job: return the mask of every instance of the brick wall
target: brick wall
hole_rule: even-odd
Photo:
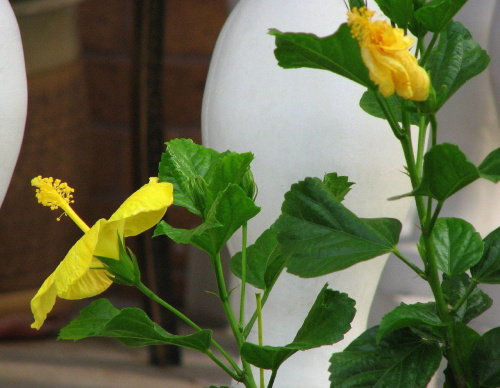
[[[91,172],[94,177],[91,189],[91,203],[96,204],[93,211],[96,219],[111,213],[132,190],[131,129],[132,108],[131,103],[132,84],[131,80],[133,43],[134,37],[133,0],[84,0],[80,7],[79,19],[86,79],[90,106],[94,157]],[[177,137],[188,137],[200,143],[200,122],[202,97],[211,54],[218,34],[227,16],[225,0],[166,0],[166,5],[163,67],[164,131],[165,141]],[[182,302],[188,247],[176,246],[171,248],[170,256],[173,262],[173,273],[176,298]],[[168,212],[167,219],[178,227],[193,228],[198,221],[195,217],[172,207]]]

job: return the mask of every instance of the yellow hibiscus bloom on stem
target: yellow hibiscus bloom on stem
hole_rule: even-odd
[[[139,234],[156,225],[164,215],[167,209],[173,202],[173,185],[165,182],[158,182],[158,178],[150,178],[150,182],[131,195],[108,220],[102,218],[89,228],[74,211],[71,207],[74,190],[66,184],[52,178],[43,178],[39,176],[32,180],[32,185],[37,187],[36,194],[39,203],[49,207],[53,210],[60,208],[81,228],[84,234],[71,249],[56,269],[45,281],[31,302],[31,309],[35,320],[31,327],[37,329],[42,326],[48,314],[55,304],[57,297],[73,300],[95,296],[105,291],[112,283],[108,272],[103,269],[103,265],[95,256],[119,259],[119,239]]]
[[[359,43],[362,58],[369,71],[370,78],[379,88],[380,93],[385,97],[389,97],[396,92],[400,96],[406,99],[416,101],[425,101],[429,93],[430,81],[427,72],[421,67],[413,54],[408,50],[413,43],[413,39],[405,35],[402,29],[392,27],[387,21],[381,20],[372,21],[374,12],[363,7],[359,9],[353,8],[352,12],[348,12],[348,22],[353,36]]]

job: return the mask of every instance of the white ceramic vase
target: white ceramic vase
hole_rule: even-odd
[[[204,96],[202,116],[202,139],[206,146],[222,151],[229,149],[238,152],[252,151],[255,155],[252,170],[258,186],[257,204],[263,209],[249,224],[249,240],[250,244],[278,218],[284,194],[292,184],[308,176],[322,177],[325,173],[336,172],[356,183],[343,203],[361,217],[393,217],[403,220],[408,214],[410,200],[386,201],[389,197],[410,191],[409,182],[403,172],[404,160],[400,146],[385,121],[368,116],[359,107],[359,100],[364,90],[356,84],[329,72],[309,69],[285,70],[279,67],[273,53],[275,39],[266,33],[270,27],[284,31],[311,32],[321,36],[332,34],[346,19],[346,9],[343,0],[240,0],[232,12],[219,37],[213,55]],[[271,345],[284,345],[292,341],[322,287],[327,281],[331,288],[343,291],[356,300],[357,313],[345,340],[335,345],[298,353],[284,363],[273,386],[280,388],[329,387],[329,359],[333,351],[339,351],[365,330],[371,303],[387,257],[380,257],[357,265],[344,271],[314,279],[303,279],[284,273],[277,283],[263,311],[264,343]],[[241,249],[239,237],[228,242],[229,252],[233,254]],[[248,314],[253,311],[255,296],[249,289],[246,302]],[[256,333],[252,332],[248,341],[256,342]]]
[[[10,4],[8,0],[0,0],[0,207],[4,198],[15,167],[23,137],[27,107],[27,85],[22,44],[18,25]]]

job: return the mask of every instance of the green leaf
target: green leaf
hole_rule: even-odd
[[[500,386],[500,326],[487,332],[478,340],[470,358],[471,368],[477,380],[482,387],[496,387]]]
[[[413,195],[429,196],[442,202],[461,189],[479,178],[479,173],[476,167],[469,161],[460,149],[456,145],[448,143],[443,143],[434,146],[425,154],[424,158],[423,177],[419,186],[414,190]]]
[[[91,337],[112,337],[117,339],[129,346],[164,345],[174,345],[204,352],[210,348],[212,331],[208,330],[203,330],[190,335],[180,336],[171,334],[149,319],[145,312],[137,308],[126,308],[121,310],[115,309],[107,299],[100,299],[95,301],[88,307],[81,311],[80,316],[75,319],[67,326],[61,330],[58,339],[75,340]]]
[[[466,324],[476,317],[480,315],[492,306],[493,302],[489,296],[483,292],[480,288],[476,287],[470,294],[462,305],[455,314],[455,320]],[[461,273],[461,274],[450,276],[443,274],[443,279],[442,286],[443,292],[447,300],[447,304],[454,307],[471,285],[471,281],[469,277],[466,273]]]
[[[295,349],[290,349],[286,347],[274,346],[262,346],[247,342],[242,345],[241,354],[244,359],[251,364],[259,368],[273,370],[277,370],[284,361],[298,351]]]
[[[451,22],[447,27],[440,35],[439,43],[432,51],[426,64],[426,68],[429,72],[431,76],[431,82],[436,93],[436,99],[438,103],[436,111],[466,82],[486,69],[489,63],[490,59],[486,51],[481,48],[479,44],[474,41],[469,31],[460,22]]]
[[[360,8],[366,6],[366,4],[364,0],[349,0],[349,9],[358,8]]]
[[[340,202],[318,178],[307,178],[303,181],[295,184],[285,196],[285,200],[282,207],[282,213],[275,225],[278,235],[278,239],[288,257],[286,264],[289,272],[302,277],[314,277],[341,270],[360,262],[392,251],[398,242],[401,224],[397,219],[360,219],[340,203]]]
[[[484,240],[484,252],[479,262],[471,268],[471,272],[473,279],[479,283],[500,284],[500,228],[497,228],[488,235]]]
[[[207,183],[206,192],[205,205],[206,209],[209,209],[217,198],[219,194],[225,190],[228,186],[232,184],[241,186],[246,195],[253,190],[253,180],[244,179],[250,173],[250,164],[254,157],[252,153],[244,153],[240,154],[232,152],[227,152],[221,155],[221,158],[212,164],[206,174],[205,179]],[[244,187],[243,183],[250,185],[252,187]]]
[[[205,251],[211,255],[215,255],[220,252],[230,237],[246,222],[257,214],[261,209],[255,205],[253,200],[249,198],[240,186],[231,183],[215,200],[207,213],[208,221],[191,230],[173,228],[165,222],[160,222],[155,230],[154,237],[163,234],[168,236],[178,243],[194,245],[200,249]]]
[[[255,243],[247,248],[247,260],[246,281],[259,289],[266,290],[272,287],[284,268],[285,261],[285,257],[282,253],[281,248],[277,240],[277,233],[272,227],[262,233]],[[231,272],[239,278],[241,278],[242,262],[242,258],[241,251],[232,257],[229,264]]]
[[[458,218],[439,218],[436,222],[432,235],[434,240],[437,265],[440,270],[449,275],[457,275],[464,272],[477,263],[482,257],[484,245],[480,235],[470,223]]]
[[[317,37],[316,35],[303,33],[283,33],[273,28],[268,32],[276,38],[276,48],[274,52],[279,65],[285,69],[298,68],[310,68],[327,70],[345,77],[371,89],[377,89],[369,77],[368,70],[361,57],[360,50],[358,43],[352,36],[349,28],[346,24],[342,24],[334,34],[323,38]]]
[[[162,155],[159,167],[159,179],[163,182],[171,182],[174,186],[174,204],[185,207],[192,213],[202,216],[203,211],[199,207],[196,202],[194,190],[194,183],[199,177],[203,178],[213,163],[220,158],[220,154],[216,151],[196,144],[190,139],[174,139],[167,143],[167,149]]]
[[[376,95],[377,91],[367,90],[362,97],[359,104],[362,109],[367,113],[377,118],[386,119],[386,117],[378,102]],[[401,102],[401,98],[396,95],[398,94],[394,94],[386,98],[382,96],[380,97],[385,99],[389,107],[394,114],[397,121],[402,123],[402,112],[403,108]],[[415,104],[411,101],[407,101],[408,109],[412,109],[410,116],[410,124],[416,125],[420,125],[420,118],[416,111]]]
[[[356,302],[353,299],[349,298],[347,294],[329,289],[325,285],[313,305],[292,343],[286,347],[302,350],[328,345],[338,342],[344,338],[344,334],[350,330],[350,324],[354,317],[356,311],[354,307]]]
[[[399,28],[406,29],[408,24],[411,19],[413,15],[413,0],[375,0],[378,5],[383,13],[392,21],[397,24]]]
[[[500,148],[498,148],[491,152],[483,161],[479,166],[478,169],[481,177],[496,183],[500,180]]]
[[[431,0],[415,12],[415,18],[426,27],[429,31],[436,32],[440,32],[452,19],[455,15],[468,0]]]
[[[425,388],[439,366],[442,356],[438,343],[430,343],[422,340],[408,329],[403,329],[390,333],[383,338],[377,346],[376,339],[378,327],[373,327],[365,332],[356,339],[342,352],[333,354],[330,367],[332,387],[338,388],[373,387],[380,388],[384,387],[399,388]]]
[[[340,176],[336,173],[330,173],[324,175],[323,182],[325,186],[339,201],[343,201],[348,193],[351,189],[351,187],[354,183],[348,181],[348,176]]]
[[[402,304],[384,316],[380,324],[376,339],[378,344],[385,335],[386,335],[399,329],[407,327],[418,326],[442,326],[443,324],[436,313],[434,304],[429,306],[428,304],[416,303],[417,304],[410,305]]]
[[[245,343],[242,348],[242,355],[245,360],[254,365],[260,368],[275,370],[288,358],[296,352],[300,350],[306,350],[326,345],[330,345],[343,339],[346,332],[350,330],[350,324],[354,317],[355,313],[355,301],[348,297],[347,294],[329,289],[325,285],[318,296],[292,343],[284,346],[261,346],[249,343]]]

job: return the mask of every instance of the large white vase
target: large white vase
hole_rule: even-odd
[[[8,0],[0,0],[0,207],[5,196],[18,156],[23,136],[27,107],[27,86],[23,51],[20,33],[15,16]]]
[[[258,187],[258,205],[262,207],[261,213],[249,224],[249,243],[253,241],[278,218],[284,194],[292,184],[308,176],[322,177],[325,173],[336,172],[356,183],[344,203],[360,217],[393,217],[404,220],[411,204],[409,200],[387,202],[389,197],[409,191],[409,183],[404,173],[404,161],[400,146],[385,121],[368,116],[358,106],[363,88],[341,77],[325,71],[307,69],[285,70],[278,66],[273,54],[275,39],[266,33],[270,27],[283,31],[310,32],[323,36],[331,34],[346,20],[346,9],[343,0],[241,0],[230,15],[218,39],[211,63],[204,96],[202,116],[202,137],[205,145],[223,151],[228,149],[239,152],[251,151],[256,155],[252,168]],[[280,388],[329,387],[329,359],[332,352],[341,350],[364,330],[374,294],[387,257],[380,257],[351,267],[345,271],[313,279],[302,279],[285,273],[277,283],[263,311],[264,343],[271,345],[284,345],[291,342],[321,288],[328,282],[331,288],[346,292],[357,301],[357,314],[346,339],[338,344],[297,354],[285,362],[279,372],[274,386]],[[241,249],[239,239],[234,237],[228,244],[231,255]],[[248,314],[253,311],[255,297],[251,289],[247,295]],[[256,342],[256,333],[252,332],[249,341]]]

